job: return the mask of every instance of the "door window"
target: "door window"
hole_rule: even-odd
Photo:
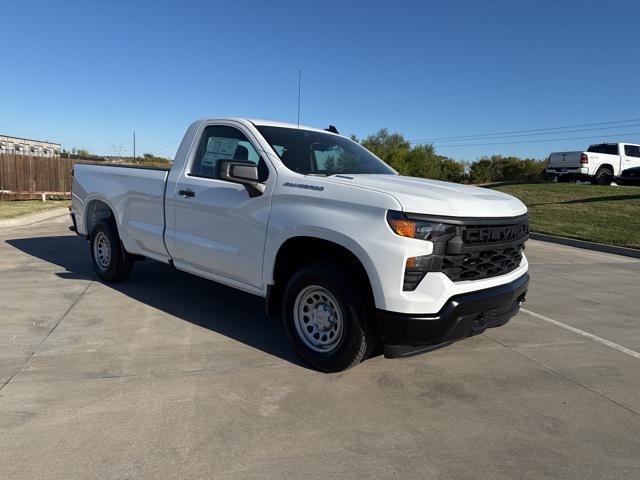
[[[640,146],[634,145],[625,145],[624,147],[626,156],[640,158]]]
[[[211,178],[217,178],[219,171],[219,162],[227,160],[231,160],[251,162],[259,166],[261,162],[264,169],[264,163],[255,149],[244,134],[235,128],[227,126],[207,126],[204,132],[190,172],[190,175]]]

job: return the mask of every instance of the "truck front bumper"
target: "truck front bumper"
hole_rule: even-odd
[[[525,297],[529,282],[529,275],[525,274],[510,283],[488,289],[457,295],[448,300],[441,310],[435,314],[406,314],[381,310],[377,311],[378,331],[384,345],[384,355],[388,358],[404,357],[426,352],[448,345],[456,341],[481,333],[487,328],[497,327],[505,324],[517,313]]]

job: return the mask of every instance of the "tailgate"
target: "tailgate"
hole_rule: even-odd
[[[577,168],[581,166],[580,161],[581,154],[584,152],[580,151],[573,151],[571,152],[555,152],[550,154],[549,159],[549,168],[555,169],[568,168]]]

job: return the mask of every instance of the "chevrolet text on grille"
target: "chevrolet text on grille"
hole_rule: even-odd
[[[473,228],[464,229],[464,243],[477,243],[496,242],[515,239],[524,236],[528,234],[528,225],[524,224],[512,225],[493,227]]]

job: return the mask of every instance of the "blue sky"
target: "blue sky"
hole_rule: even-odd
[[[595,141],[640,140],[640,62],[638,58],[640,3],[633,1],[454,1],[329,1],[316,2],[254,1],[38,1],[0,0],[2,60],[0,79],[0,133],[62,142],[64,148],[86,148],[99,154],[131,154],[131,131],[136,130],[139,151],[172,156],[189,122],[204,116],[245,116],[296,122],[298,69],[302,69],[302,123],[323,127],[333,124],[343,133],[362,137],[382,127],[401,132],[411,141],[433,141],[439,153],[467,161],[494,153],[542,157],[555,150],[580,149]],[[504,132],[569,126],[575,127],[521,136]],[[446,138],[498,132],[502,134],[488,137]]]

